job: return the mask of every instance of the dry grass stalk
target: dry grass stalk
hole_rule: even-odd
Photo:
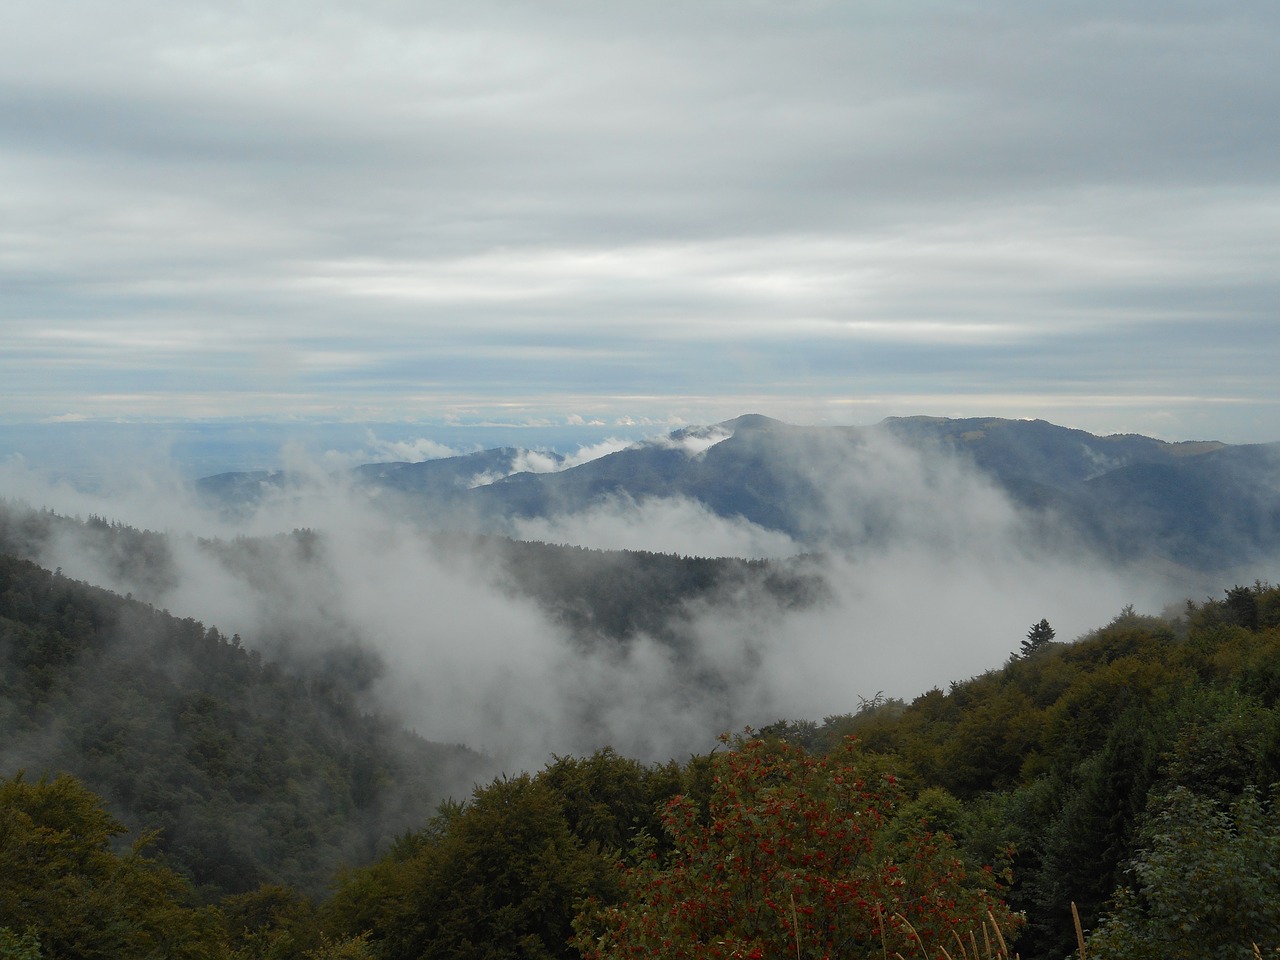
[[[797,960],[801,959],[801,951],[797,910],[793,893],[790,896],[790,902],[793,921],[793,930],[795,941]]]
[[[900,914],[894,914],[904,924],[905,924],[923,954],[924,952],[924,946],[923,941],[914,927],[906,917]],[[926,953],[926,960],[929,960]]]
[[[992,912],[988,909],[988,919],[999,943],[1000,947],[1000,956],[1008,958],[1008,948],[998,924]],[[985,924],[984,926],[984,936],[985,934]]]
[[[951,931],[959,951],[957,955],[961,960],[1019,960],[1018,955],[1010,956],[1006,942],[993,914],[988,911],[988,920],[983,922],[982,928],[984,937],[985,953],[979,949],[974,931],[970,929],[968,934],[973,953],[966,946],[963,939],[956,931]],[[910,931],[925,960],[933,960],[926,951],[923,940],[908,919],[900,914],[894,915]],[[954,960],[952,954],[943,946],[939,945],[937,950],[945,960]],[[987,928],[988,921],[999,946],[994,952],[990,932]],[[905,960],[900,953],[895,953],[896,960]],[[882,924],[882,943],[883,945],[883,922]],[[882,954],[886,950],[882,945]]]
[[[1077,907],[1073,900],[1071,903],[1071,910],[1074,922],[1080,956],[1080,960],[1086,960],[1085,943],[1082,927]]]

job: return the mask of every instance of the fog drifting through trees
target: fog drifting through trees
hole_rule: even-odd
[[[370,706],[390,710],[431,740],[463,743],[488,751],[504,765],[534,769],[550,755],[611,744],[629,755],[659,760],[704,749],[717,731],[784,718],[816,718],[848,710],[877,691],[904,698],[999,665],[1019,646],[1028,624],[1046,617],[1068,639],[1132,603],[1151,612],[1183,594],[1142,570],[1119,570],[1062,540],[1047,546],[1015,505],[988,480],[953,459],[924,461],[917,451],[881,438],[875,470],[851,477],[814,461],[808,473],[821,497],[813,506],[812,526],[828,531],[828,548],[803,560],[827,585],[825,600],[795,607],[743,590],[698,598],[674,613],[681,648],[656,635],[586,645],[532,599],[511,588],[494,556],[484,546],[439,543],[339,475],[296,455],[289,465],[309,482],[267,498],[251,514],[233,523],[194,500],[187,486],[161,472],[120,471],[92,495],[48,483],[10,464],[2,488],[30,503],[78,516],[95,515],[167,534],[171,560],[165,583],[123,570],[80,534],[62,536],[42,547],[38,562],[215,626],[274,656],[307,658],[353,645],[374,653],[385,667],[370,691]],[[612,548],[627,546],[683,554],[794,557],[807,546],[739,518],[723,518],[690,500],[613,498],[582,511],[515,522],[507,532],[517,537]],[[286,550],[211,550],[203,538],[267,537],[300,529],[315,531],[314,547],[305,557]]]

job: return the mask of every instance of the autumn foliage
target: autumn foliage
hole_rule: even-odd
[[[623,870],[623,896],[615,906],[593,905],[577,919],[577,945],[587,958],[811,958],[895,954],[935,957],[993,919],[1008,933],[1018,922],[998,898],[999,886],[991,869],[968,871],[947,836],[887,828],[905,795],[884,760],[863,755],[852,738],[825,756],[814,756],[784,742],[750,739],[713,758],[710,800],[703,806],[682,795],[667,804],[663,827],[674,849],[663,858],[655,850]]]

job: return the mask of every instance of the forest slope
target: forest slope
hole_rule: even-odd
[[[359,663],[333,663],[328,671],[287,672],[215,629],[53,573],[24,560],[0,555],[0,728],[5,732],[0,767],[36,778],[47,773],[72,773],[90,785],[133,830],[158,831],[156,851],[209,896],[252,889],[263,883],[284,883],[318,894],[341,864],[366,862],[449,794],[481,774],[483,759],[466,749],[427,742],[360,708]]]
[[[649,767],[606,750],[587,758],[558,757],[537,773],[496,779],[430,817],[426,813],[375,862],[337,876],[333,896],[318,906],[288,887],[268,886],[221,899],[211,914],[169,905],[170,923],[195,947],[182,955],[254,958],[471,956],[619,957],[683,942],[702,956],[732,937],[746,955],[782,932],[787,954],[799,936],[819,949],[835,923],[874,956],[878,943],[876,902],[908,913],[925,936],[973,923],[993,894],[1001,927],[1028,960],[1059,958],[1074,950],[1070,903],[1079,904],[1091,957],[1242,957],[1280,945],[1280,833],[1275,786],[1280,780],[1280,587],[1239,585],[1169,621],[1123,611],[1110,624],[1071,644],[1048,640],[1044,631],[1000,668],[906,702],[873,698],[846,716],[786,721],[730,739],[710,755]],[[179,644],[222,672],[222,685],[258,684],[247,654],[201,628],[168,621],[125,601],[87,602],[85,588],[16,560],[4,564],[7,694],[29,697],[6,725],[76,709],[57,693],[69,664],[107,666],[100,645],[113,611],[139,616],[146,645]],[[0,783],[0,812],[19,825],[39,816],[101,824],[80,788],[60,782],[39,789]],[[160,757],[133,754],[128,775],[91,761],[119,748],[80,726],[81,764],[92,789],[141,780]],[[179,801],[221,818],[228,793],[251,789],[242,780],[256,759],[232,751],[212,773],[212,796],[193,786]],[[50,945],[103,932],[68,929],[76,914],[32,912],[30,897],[20,908],[33,936]],[[227,711],[213,711],[194,740],[181,718],[170,735],[183,749],[210,747],[241,729]],[[70,870],[91,890],[124,867],[88,874],[105,854],[93,851]],[[299,822],[317,812],[301,791],[277,801]],[[642,913],[626,904],[663,902],[667,888],[682,890],[675,912]],[[298,727],[283,746],[305,768],[312,739]],[[839,809],[853,790],[862,811],[855,834]],[[134,903],[137,924],[154,923],[154,899]],[[42,954],[0,922],[0,938]],[[64,833],[32,834],[23,844],[51,845]],[[0,875],[0,905],[13,893],[8,875]],[[0,857],[22,855],[10,842],[0,843]],[[405,768],[387,764],[388,780],[404,776]],[[737,860],[756,864],[735,881]],[[793,928],[791,902],[805,922]]]

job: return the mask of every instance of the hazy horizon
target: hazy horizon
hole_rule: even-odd
[[[517,422],[376,422],[250,418],[193,420],[78,420],[26,423],[0,423],[0,464],[18,465],[51,477],[82,483],[131,465],[173,470],[190,480],[221,473],[279,470],[293,451],[338,467],[377,462],[426,460],[503,447],[554,451],[566,456],[595,450],[597,456],[628,443],[658,437],[681,428],[714,425],[678,420],[593,419],[567,418]],[[1167,442],[1223,440],[1215,436],[1148,435]],[[788,421],[801,425],[872,426],[868,423],[823,423]],[[1072,429],[1086,429],[1075,424],[1057,423]],[[1253,442],[1280,442],[1280,437]],[[898,416],[931,416],[927,414],[894,414]]]

